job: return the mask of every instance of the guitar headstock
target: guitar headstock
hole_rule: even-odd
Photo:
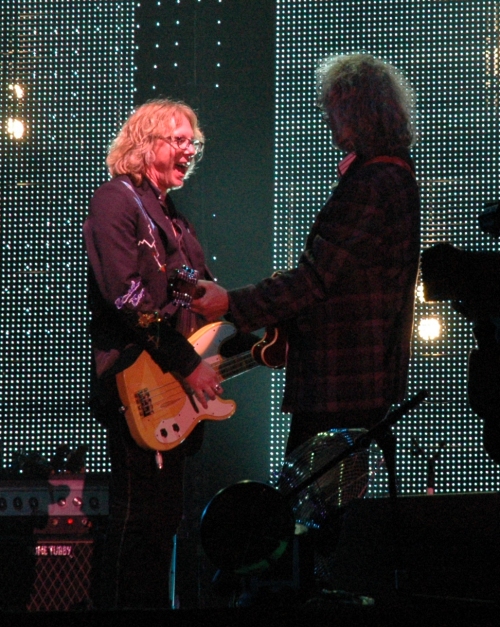
[[[179,306],[186,309],[190,308],[193,299],[195,295],[198,295],[196,286],[199,278],[199,272],[183,264],[182,268],[177,268],[169,280],[168,289],[169,287],[169,295],[174,305]]]

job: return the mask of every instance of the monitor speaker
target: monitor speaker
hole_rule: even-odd
[[[335,589],[378,597],[398,592],[406,594],[496,601],[500,600],[500,495],[496,493],[471,493],[397,498],[394,502],[387,498],[354,500],[349,503],[343,518],[339,541],[334,556],[334,574],[332,584]]]

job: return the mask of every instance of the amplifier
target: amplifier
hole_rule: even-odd
[[[59,475],[47,480],[18,480],[0,481],[0,588],[0,609],[40,611],[64,611],[72,609],[84,609],[90,606],[93,583],[98,577],[96,566],[99,560],[102,536],[106,526],[108,510],[108,481],[105,475]]]
[[[108,481],[105,475],[57,475],[46,480],[16,480],[0,481],[0,529],[15,530],[18,524],[24,528],[32,524],[33,530],[38,533],[58,534],[85,533],[89,531],[94,517],[108,516]]]
[[[92,591],[99,574],[98,564],[99,558],[99,543],[93,535],[49,536],[45,535],[18,537],[0,535],[0,549],[2,556],[0,563],[0,609],[22,611],[64,611],[89,608],[91,604]]]

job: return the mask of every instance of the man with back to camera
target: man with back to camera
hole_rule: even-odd
[[[392,404],[403,401],[407,381],[420,244],[420,201],[414,165],[408,151],[415,139],[411,118],[413,94],[402,75],[390,65],[365,53],[329,57],[318,68],[319,88],[318,103],[332,132],[334,145],[348,154],[338,165],[338,181],[330,197],[315,218],[297,266],[249,286],[227,291],[218,284],[201,281],[205,294],[193,303],[193,310],[213,321],[229,311],[236,326],[245,332],[277,324],[287,329],[288,344],[285,389],[282,410],[292,414],[287,453],[318,433],[334,428],[371,428],[385,416]]]

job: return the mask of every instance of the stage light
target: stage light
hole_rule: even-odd
[[[496,78],[500,78],[500,46],[490,48],[485,51],[485,58],[487,70],[489,75]]]
[[[435,340],[441,338],[442,334],[442,326],[440,320],[436,318],[423,318],[420,322],[418,326],[418,336],[423,340]]]
[[[0,348],[2,387],[0,411],[6,427],[1,430],[2,466],[8,469],[16,452],[25,450],[51,456],[54,441],[59,438],[75,449],[84,444],[90,445],[86,470],[94,472],[109,470],[104,431],[91,416],[87,400],[90,375],[90,350],[87,330],[88,316],[85,297],[87,264],[82,245],[82,223],[92,191],[108,178],[103,159],[120,120],[126,119],[133,105],[134,73],[134,2],[49,2],[42,0],[15,2],[4,0],[2,6],[1,32],[3,49],[11,51],[3,67],[5,109],[0,119],[0,147],[3,158],[0,182],[2,193],[2,307],[0,313]]]
[[[12,93],[12,97],[13,97],[19,100],[19,99],[23,99],[25,95],[25,90],[23,86],[19,84],[9,84],[8,88]]]
[[[425,303],[424,292],[424,286],[422,282],[419,282],[416,289],[416,298],[417,302],[421,303]]]
[[[26,129],[25,123],[21,119],[15,118],[8,118],[6,126],[6,131],[10,138],[15,140],[19,140],[23,139],[25,135]]]

